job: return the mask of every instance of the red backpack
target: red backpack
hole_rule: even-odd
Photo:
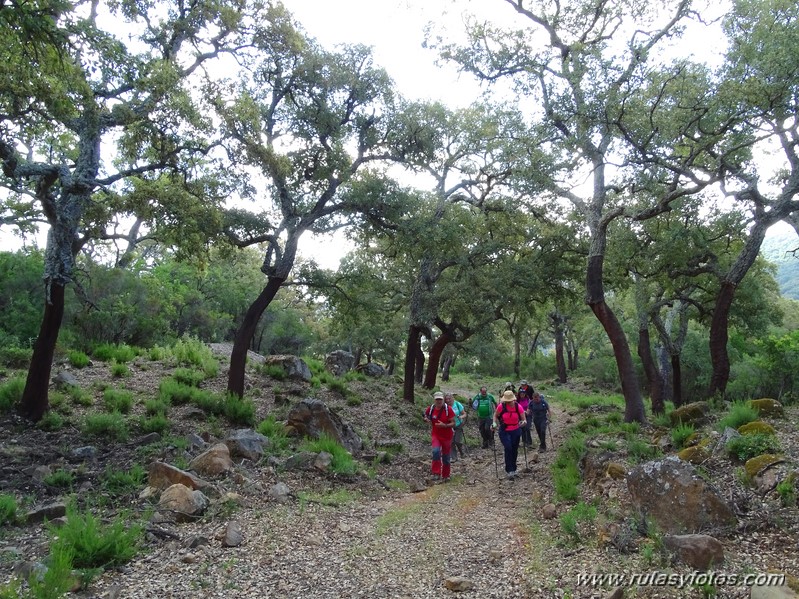
[[[523,410],[519,404],[514,402],[515,410],[511,411],[505,408],[507,402],[503,402],[497,410],[497,415],[500,416],[500,429],[504,430],[508,426],[519,425],[524,418]],[[516,416],[516,421],[512,421],[514,415]]]
[[[454,411],[452,409],[448,404],[444,403],[441,409],[439,409],[437,415],[435,412],[435,404],[431,405],[426,411],[425,414],[430,421],[434,424],[436,420],[440,420],[443,411],[444,418],[451,414],[454,415]]]

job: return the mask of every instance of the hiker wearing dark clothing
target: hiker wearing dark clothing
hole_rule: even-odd
[[[549,405],[541,394],[537,392],[533,394],[533,398],[529,405],[529,411],[532,416],[532,420],[539,438],[539,451],[546,451],[546,430],[548,423],[551,419],[551,413]]]
[[[503,393],[500,404],[495,411],[492,424],[493,428],[499,428],[499,436],[504,448],[504,462],[507,479],[512,479],[516,476],[518,452],[521,436],[521,428],[526,422],[524,412],[518,404],[512,391],[508,390]]]
[[[434,404],[427,408],[424,414],[425,421],[431,424],[432,457],[431,470],[434,477],[440,477],[444,482],[449,480],[451,469],[451,461],[450,457],[453,434],[453,430],[455,426],[455,412],[444,402],[444,394],[437,391],[434,395]]]
[[[521,380],[519,388],[516,392],[517,400],[519,404],[525,412],[527,423],[522,429],[522,441],[527,448],[532,448],[531,423],[531,414],[529,409],[529,405],[532,399],[535,390],[529,385],[527,380]]]
[[[477,412],[478,426],[482,440],[482,448],[487,448],[493,444],[493,432],[491,426],[494,412],[497,406],[497,402],[493,395],[487,393],[487,387],[483,386],[478,394],[473,397],[472,404],[472,409]]]

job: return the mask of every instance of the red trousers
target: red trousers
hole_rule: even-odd
[[[453,430],[448,428],[441,431],[433,430],[432,437],[432,458],[431,471],[433,475],[439,475],[443,478],[449,478],[451,470],[451,448],[453,436]]]

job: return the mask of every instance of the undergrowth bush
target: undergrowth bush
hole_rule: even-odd
[[[178,368],[173,371],[172,376],[175,380],[182,384],[194,387],[198,387],[201,382],[205,379],[205,375],[203,372],[187,368]]]
[[[120,514],[106,525],[89,512],[79,513],[74,506],[67,506],[66,522],[62,526],[47,525],[52,539],[51,550],[65,549],[71,552],[73,568],[106,568],[119,566],[129,561],[137,554],[144,527],[138,523],[130,523],[129,514]]]
[[[270,442],[269,445],[270,449],[276,452],[282,451],[288,448],[290,441],[284,424],[276,419],[274,415],[269,415],[266,419],[262,420],[257,426],[256,430],[261,434],[268,438]]]
[[[740,400],[731,404],[726,415],[720,419],[717,426],[717,430],[722,431],[729,427],[735,429],[743,425],[758,419],[759,415],[756,409],[750,405],[748,401]]]
[[[107,388],[103,394],[103,400],[106,407],[110,412],[118,412],[124,414],[129,413],[133,405],[133,395],[130,391],[121,389]]]
[[[126,441],[129,435],[128,427],[123,415],[118,412],[102,413],[88,414],[85,419],[83,429],[83,434],[90,437],[103,438],[118,441]]]
[[[147,472],[140,464],[134,464],[129,470],[125,471],[118,470],[111,467],[107,467],[102,476],[102,485],[105,492],[114,496],[130,495],[138,491],[145,484],[147,477]]]
[[[778,453],[780,449],[779,441],[775,435],[762,433],[756,433],[735,437],[729,440],[725,447],[729,455],[735,457],[741,461],[745,461],[749,459],[763,454],[772,453]]]
[[[162,435],[169,431],[171,423],[168,417],[162,413],[158,413],[151,416],[142,418],[138,426],[143,434],[157,433]]]
[[[255,423],[255,404],[249,399],[241,398],[234,394],[226,394],[222,403],[223,414],[233,425],[245,425],[250,426]]]
[[[681,423],[671,430],[671,437],[672,443],[675,449],[684,449],[686,441],[696,432],[692,423]]]
[[[311,440],[307,440],[301,445],[301,450],[315,453],[324,452],[331,454],[332,458],[331,467],[332,471],[339,474],[353,474],[357,471],[357,466],[351,454],[332,437],[323,434],[319,439]]]
[[[16,499],[13,495],[4,493],[0,495],[0,526],[1,526],[7,523],[14,523],[17,519],[17,513],[18,507]]]
[[[9,412],[18,404],[22,397],[25,385],[25,377],[14,377],[0,385],[0,412]]]
[[[76,350],[72,350],[68,352],[68,360],[71,365],[76,368],[80,369],[85,367],[89,365],[90,359],[88,355],[81,351]]]

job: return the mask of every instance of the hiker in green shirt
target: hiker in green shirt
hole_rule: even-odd
[[[482,439],[482,448],[487,448],[493,445],[494,437],[491,426],[494,412],[497,406],[494,396],[488,393],[487,387],[483,386],[478,394],[473,397],[472,404],[472,409],[477,412],[478,424],[479,429]]]

